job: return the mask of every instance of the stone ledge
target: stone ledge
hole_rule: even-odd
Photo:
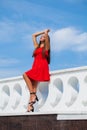
[[[87,120],[87,114],[60,114],[58,115],[57,116],[57,120]]]

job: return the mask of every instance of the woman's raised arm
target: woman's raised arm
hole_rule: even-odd
[[[32,36],[33,41],[35,49],[36,48],[38,47],[37,36],[42,35],[40,34],[45,34],[46,36],[46,42],[45,40],[46,44],[46,48],[48,51],[50,47],[50,43],[48,33],[48,32],[51,30],[47,29],[46,30],[39,32],[34,33]]]
[[[37,32],[32,35],[33,43],[34,43],[34,47],[37,48],[38,47],[37,36],[38,36],[45,33],[45,31],[40,31],[42,32]]]

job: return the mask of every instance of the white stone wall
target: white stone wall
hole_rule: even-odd
[[[75,114],[79,114],[84,113],[82,114],[87,114],[87,67],[78,67],[80,68],[67,69],[63,70],[55,71],[50,72],[51,76],[51,80],[48,84],[48,82],[44,83],[43,82],[38,85],[38,88],[37,95],[39,99],[39,103],[38,101],[34,106],[35,110],[35,112],[41,113],[39,112],[44,112],[61,114],[71,114],[71,113]],[[23,76],[12,78],[0,80],[0,114],[11,113],[26,113],[30,94],[29,95],[29,91],[22,77]]]

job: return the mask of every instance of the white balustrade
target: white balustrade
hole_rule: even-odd
[[[50,72],[51,76],[51,78],[50,82],[43,82],[39,83],[37,93],[38,99],[39,97],[39,102],[38,102],[34,105],[35,111],[36,112],[40,113],[41,112],[55,113],[58,114],[64,113],[69,114],[73,113],[74,114],[87,114],[87,67],[77,67],[79,68],[63,69],[65,70],[54,71]],[[14,113],[26,113],[30,94],[25,82],[22,76],[20,76],[18,77],[6,79],[1,79],[0,82],[0,112],[1,114]]]

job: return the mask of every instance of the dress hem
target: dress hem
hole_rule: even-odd
[[[49,82],[50,80],[51,79],[46,80],[42,80],[33,78],[31,77],[33,76],[27,75],[27,77],[33,80],[40,82]]]

